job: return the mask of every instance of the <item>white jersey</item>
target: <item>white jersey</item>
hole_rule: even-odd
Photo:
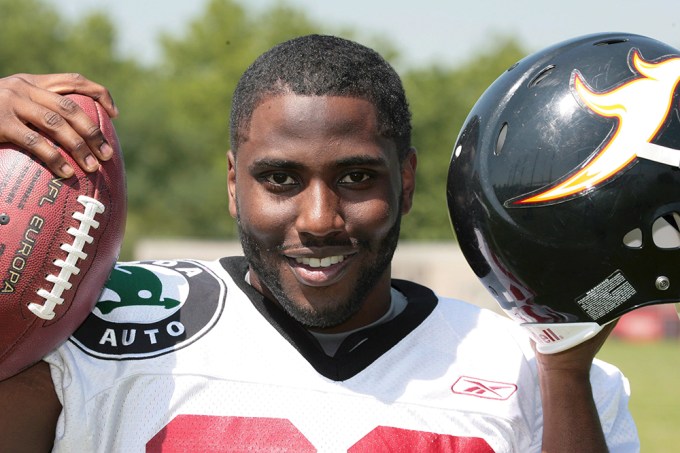
[[[323,353],[316,339],[245,282],[246,263],[243,258],[227,258],[218,262],[182,261],[121,263],[116,267],[93,313],[68,342],[48,356],[57,393],[64,407],[58,422],[54,452],[228,451],[363,452],[388,451],[541,452],[542,412],[535,360],[525,333],[508,318],[456,300],[437,298],[428,288],[396,279],[392,285],[409,299],[405,310],[387,323],[350,335],[332,358]],[[627,409],[628,383],[616,368],[597,360],[590,373],[595,397],[611,452],[639,450],[635,426]]]

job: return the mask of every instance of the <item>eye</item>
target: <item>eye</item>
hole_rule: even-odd
[[[293,185],[297,182],[289,175],[285,173],[272,173],[264,177],[265,181],[271,184],[278,185]]]
[[[363,171],[354,171],[347,174],[340,179],[339,183],[344,184],[355,184],[364,182],[370,179],[371,177],[369,174]]]

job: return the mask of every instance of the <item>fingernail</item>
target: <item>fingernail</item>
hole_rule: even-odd
[[[88,169],[92,171],[96,170],[98,168],[99,164],[98,160],[91,154],[88,154],[85,158],[85,163]]]
[[[74,170],[68,163],[64,163],[60,168],[61,173],[63,174],[65,178],[69,178],[70,177],[74,174]]]
[[[111,146],[106,141],[101,144],[101,145],[99,149],[102,155],[103,160],[104,159],[108,159],[112,157],[113,155],[113,150]]]

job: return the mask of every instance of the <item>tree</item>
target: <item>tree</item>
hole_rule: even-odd
[[[514,40],[508,38],[494,40],[503,44],[488,50],[456,67],[432,66],[407,70],[403,78],[413,117],[413,143],[419,153],[416,199],[412,212],[403,219],[402,238],[413,240],[450,240],[453,236],[446,203],[446,183],[449,162],[455,141],[468,113],[480,95],[499,75],[522,57],[524,53]]]

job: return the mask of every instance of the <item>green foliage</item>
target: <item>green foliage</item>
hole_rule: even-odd
[[[0,0],[0,43],[0,68],[3,74],[7,74],[30,71],[38,73],[54,70],[57,59],[51,54],[65,42],[63,34],[64,27],[56,11],[47,7],[38,0]]]
[[[125,154],[129,193],[129,209],[126,245],[128,252],[137,239],[144,236],[215,238],[236,238],[236,227],[227,210],[225,153],[228,149],[228,117],[232,92],[241,74],[256,57],[271,46],[292,37],[314,32],[335,34],[360,41],[375,48],[400,69],[413,112],[414,144],[419,151],[417,200],[412,213],[404,218],[403,239],[452,239],[445,200],[445,183],[450,153],[458,131],[470,107],[488,84],[522,55],[521,48],[511,39],[496,39],[504,44],[456,67],[442,65],[420,68],[405,68],[395,47],[386,38],[370,36],[351,29],[333,29],[329,25],[312,22],[305,13],[282,2],[260,13],[250,9],[243,0],[210,0],[202,14],[187,21],[186,27],[160,36],[162,54],[158,62],[141,62],[118,54],[116,50],[117,28],[104,13],[92,13],[70,23],[44,0],[0,0],[0,74],[62,72],[78,72],[109,87],[122,113],[115,124]]]
[[[453,236],[446,204],[445,187],[451,153],[459,131],[469,111],[483,91],[503,72],[524,55],[518,45],[509,38],[499,48],[488,51],[455,68],[435,66],[407,71],[403,77],[413,116],[413,144],[419,153],[416,199],[412,212],[404,218],[402,237],[411,240],[450,240]]]
[[[54,9],[37,0],[0,0],[0,40],[3,44],[0,48],[0,67],[3,74],[29,71],[34,73],[55,72],[89,72],[93,77],[106,75],[113,65],[120,62],[112,55],[116,37],[113,25],[102,15],[95,14],[86,17],[76,24],[67,24]]]

